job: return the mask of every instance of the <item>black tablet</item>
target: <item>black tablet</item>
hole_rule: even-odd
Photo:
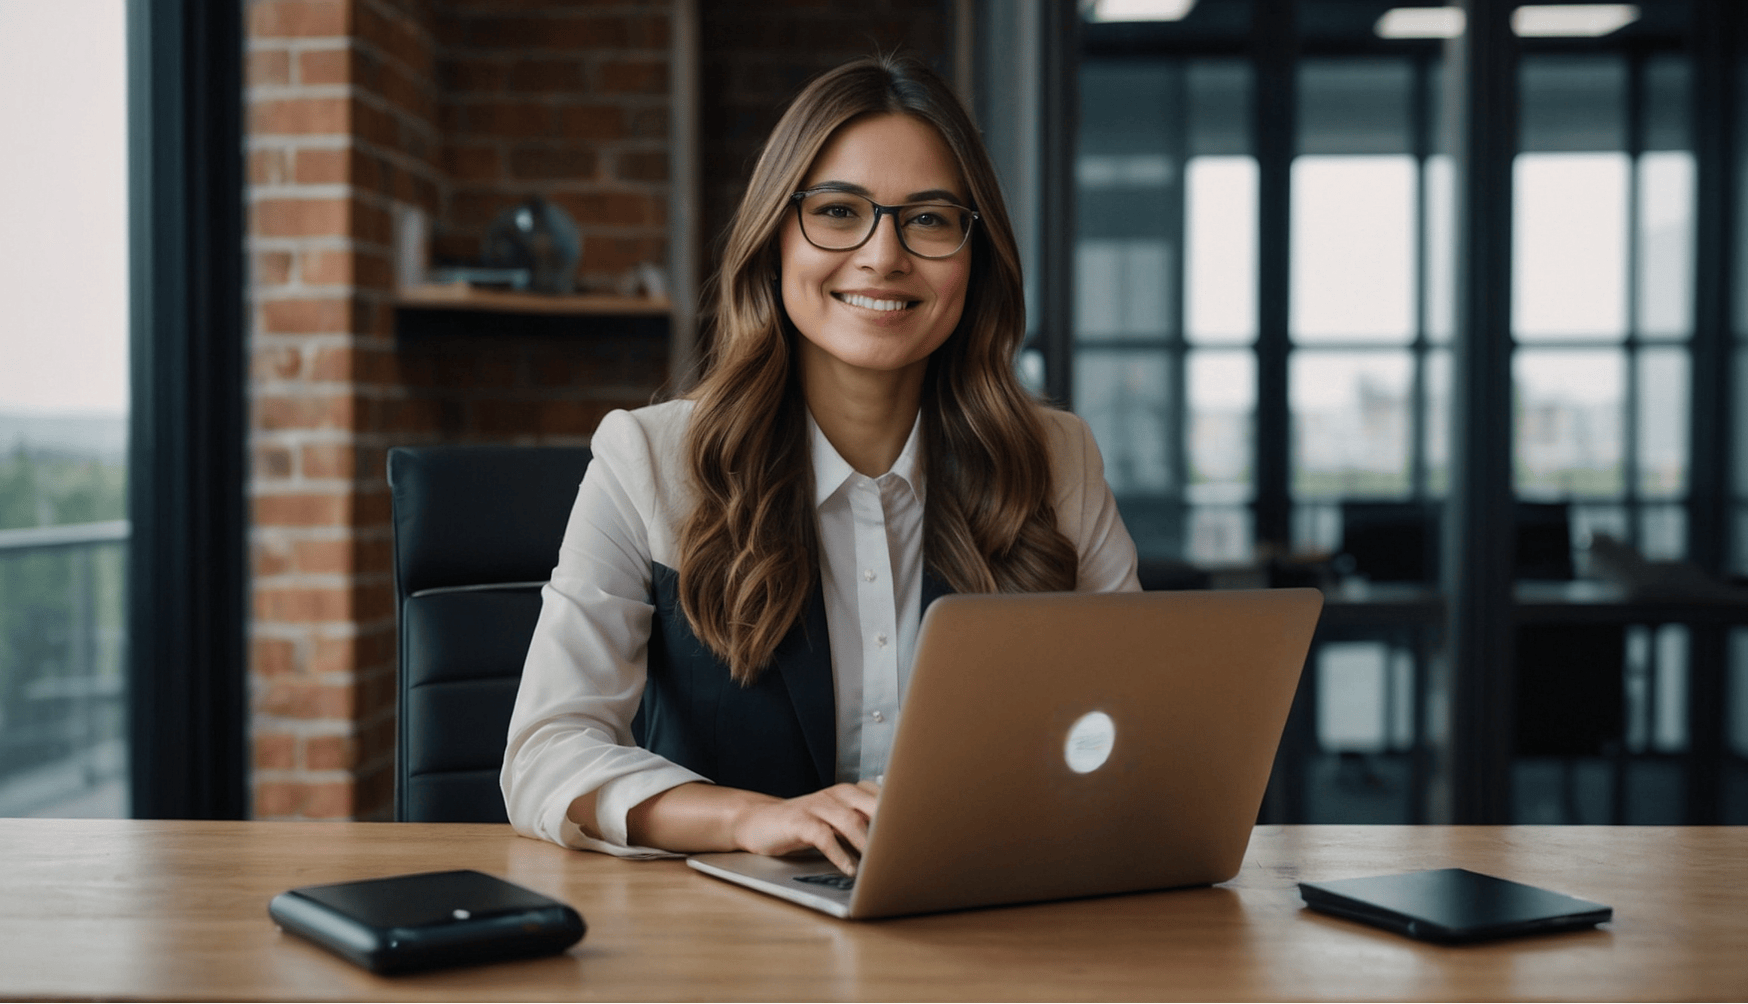
[[[569,905],[478,871],[458,870],[407,875],[293,889],[271,899],[268,912],[281,927],[374,972],[385,974],[555,954],[578,942],[587,929],[581,916]]]
[[[1456,867],[1402,874],[1298,884],[1306,905],[1319,911],[1372,924],[1418,939],[1443,942],[1465,942],[1591,927],[1611,919],[1612,907]]]

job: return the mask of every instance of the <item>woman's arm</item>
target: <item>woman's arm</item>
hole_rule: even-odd
[[[744,850],[762,854],[779,855],[815,848],[847,875],[854,875],[856,860],[866,847],[869,825],[875,815],[879,786],[872,781],[838,785],[788,800],[748,791],[700,783],[680,785],[660,793],[634,807],[627,815],[627,829],[633,844],[687,852]],[[572,803],[573,820],[587,832],[594,813],[589,795]]]

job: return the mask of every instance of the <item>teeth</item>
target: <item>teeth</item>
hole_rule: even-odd
[[[840,299],[849,304],[874,310],[887,311],[901,310],[908,306],[907,301],[891,300],[878,300],[854,294],[840,294]]]

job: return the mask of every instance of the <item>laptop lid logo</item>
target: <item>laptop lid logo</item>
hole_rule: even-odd
[[[1089,773],[1101,767],[1108,759],[1113,748],[1115,731],[1114,722],[1105,712],[1093,711],[1082,715],[1069,730],[1065,746],[1065,758],[1068,765],[1074,772],[1081,774]]]

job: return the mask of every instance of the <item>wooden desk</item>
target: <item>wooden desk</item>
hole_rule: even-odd
[[[676,861],[628,862],[537,843],[494,825],[4,820],[0,830],[0,995],[8,998],[339,999],[1368,999],[1742,999],[1748,990],[1748,828],[1478,828],[1323,826],[1258,828],[1240,877],[1219,887],[864,923],[839,921],[695,874]],[[374,977],[274,928],[264,909],[271,895],[294,886],[460,866],[487,871],[570,902],[585,915],[590,933],[569,955],[400,978]],[[1595,931],[1468,947],[1430,946],[1304,910],[1294,882],[1452,865],[1464,866],[1612,904],[1616,921]]]

